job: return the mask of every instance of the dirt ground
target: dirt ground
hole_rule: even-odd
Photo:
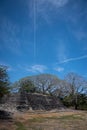
[[[0,120],[0,130],[87,130],[87,111],[77,111],[70,110],[66,111],[34,111],[22,113],[17,112],[13,114],[13,119],[7,120]]]

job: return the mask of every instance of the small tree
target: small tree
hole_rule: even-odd
[[[9,80],[7,72],[7,67],[2,65],[0,65],[0,99],[5,95],[9,93]]]

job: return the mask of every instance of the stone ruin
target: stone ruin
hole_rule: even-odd
[[[18,111],[22,111],[23,113],[23,111],[32,110],[47,110],[45,111],[56,109],[60,110],[64,108],[63,104],[61,102],[57,97],[46,95],[41,94],[37,93],[20,93],[22,94],[18,93],[13,94],[9,95],[11,96],[5,97],[4,98],[0,104],[0,110],[4,110],[9,112],[13,112],[13,113]]]

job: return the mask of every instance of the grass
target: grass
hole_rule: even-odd
[[[0,126],[0,130],[7,130],[7,129],[9,130],[58,130],[56,129],[61,130],[87,130],[87,112],[85,111],[77,111],[73,112],[65,112],[49,113],[51,112],[38,114],[36,113],[32,113],[34,114],[29,113],[25,114],[25,113],[16,118],[15,119],[13,123],[11,122],[7,122],[9,123],[5,122],[3,124],[3,121],[0,125],[2,126]],[[6,129],[2,129],[4,128],[8,128]],[[10,128],[9,126],[10,124]]]
[[[41,123],[46,121],[49,120],[83,120],[84,118],[80,115],[65,115],[63,116],[59,116],[61,117],[56,116],[46,117],[40,117],[29,119],[29,122],[33,123],[38,122],[36,123]]]
[[[82,117],[78,115],[64,115],[66,116],[62,116],[57,119],[61,120],[83,120],[83,117]]]
[[[45,121],[45,118],[40,118],[42,117],[38,118],[34,118],[27,120],[31,123],[35,123],[36,122],[40,123]]]
[[[9,130],[6,128],[1,128],[0,130]]]
[[[79,114],[80,113],[73,113],[75,114],[65,115],[58,116],[58,115],[53,116],[51,115],[48,117],[37,117],[30,119],[29,120],[30,124],[31,122],[31,126],[32,130],[45,130],[54,128],[53,129],[53,130],[58,128],[58,130],[63,130],[61,129],[68,130],[72,130],[70,129],[79,130],[87,130],[87,126],[86,124],[87,120],[84,120],[87,118],[87,114],[86,113],[86,118],[83,113]]]
[[[26,127],[22,124],[24,123],[19,122],[15,122],[16,127],[17,126],[16,130],[26,130]]]

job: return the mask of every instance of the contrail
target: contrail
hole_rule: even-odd
[[[79,57],[66,59],[60,62],[59,64],[65,63],[73,61],[78,61],[79,60],[86,59],[87,57],[87,55],[84,55]]]
[[[36,0],[33,0],[33,4],[34,14],[33,13],[34,19],[34,24],[33,22],[34,26],[34,63],[36,59]]]

